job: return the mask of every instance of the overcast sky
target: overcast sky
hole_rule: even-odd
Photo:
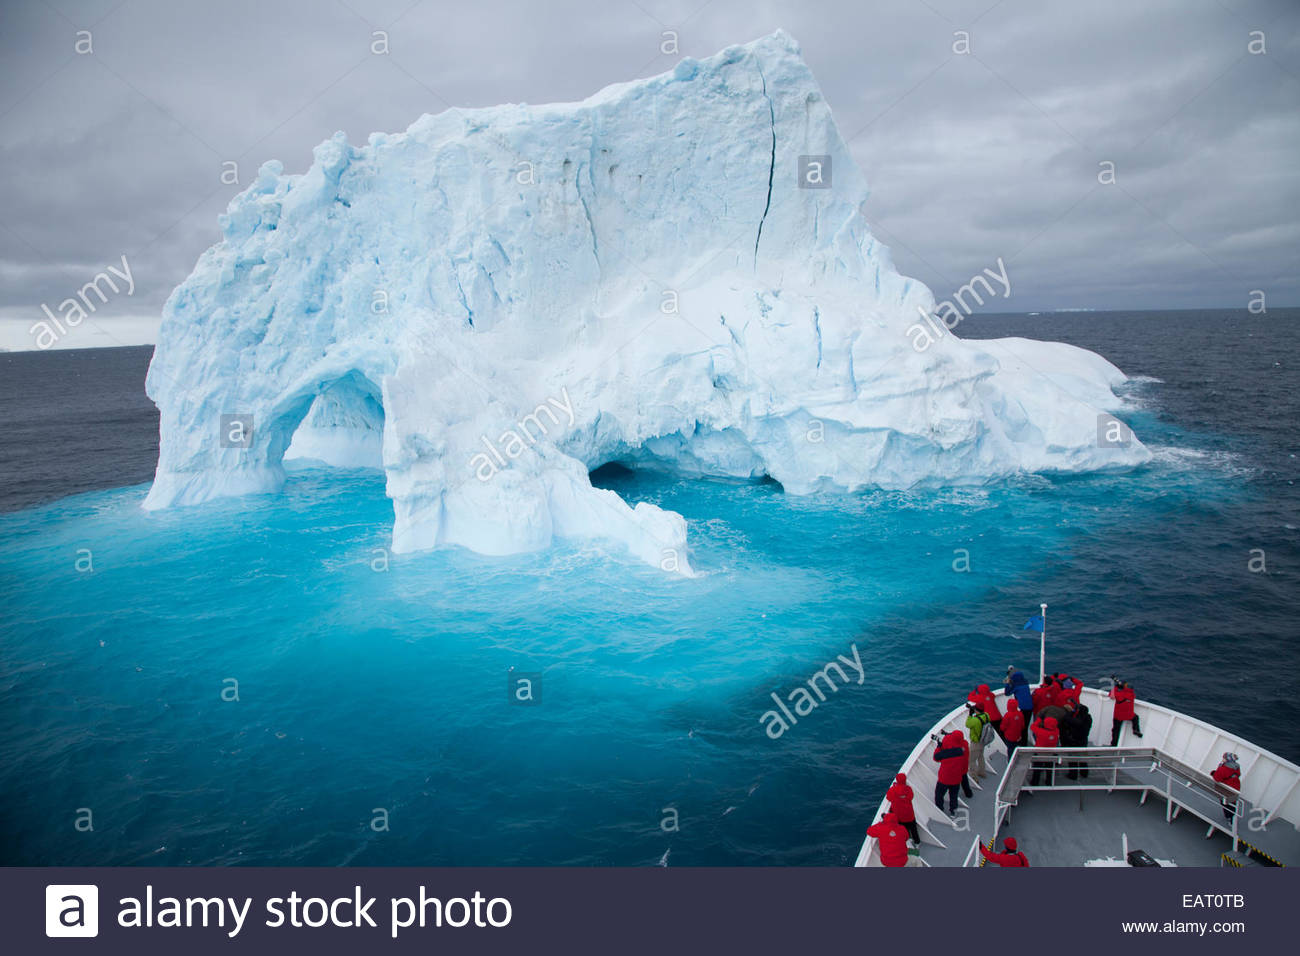
[[[27,345],[29,326],[101,270],[128,255],[136,290],[103,306],[73,345],[148,340],[165,297],[218,235],[216,218],[242,186],[222,184],[223,163],[236,161],[245,186],[265,159],[279,158],[292,173],[307,169],[313,146],[339,129],[359,144],[374,130],[401,131],[420,115],[458,106],[581,99],[607,84],[667,71],[681,55],[703,56],[783,27],[798,40],[871,187],[867,217],[903,272],[927,282],[939,299],[1002,256],[1015,289],[1004,310],[1245,307],[1252,289],[1265,289],[1269,307],[1300,305],[1300,5],[1296,0],[756,0],[471,0],[24,0],[2,0],[0,83],[0,345]],[[680,54],[660,53],[666,30],[677,32]],[[376,29],[388,33],[389,54],[371,53]],[[1114,163],[1115,184],[1099,183],[1100,163]],[[75,50],[86,29],[93,53]]]

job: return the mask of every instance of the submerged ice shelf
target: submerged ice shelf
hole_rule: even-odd
[[[281,488],[285,454],[384,469],[395,513],[393,548],[400,552],[455,545],[494,555],[544,548],[557,537],[610,539],[657,568],[690,574],[683,517],[591,486],[589,471],[611,461],[735,478],[771,476],[791,494],[979,482],[1026,471],[1070,471],[1132,466],[1150,457],[1139,441],[1100,442],[1098,421],[1125,375],[1103,358],[1072,346],[1019,339],[970,342],[947,335],[920,352],[906,332],[935,302],[924,285],[899,275],[859,212],[868,190],[793,39],[780,32],[650,79],[610,87],[580,103],[447,111],[354,148],[341,133],[317,147],[308,172],[289,176],[271,161],[221,219],[223,235],[169,299],[146,389],[161,410],[161,449],[149,509]],[[830,156],[829,188],[798,189],[799,157]]]

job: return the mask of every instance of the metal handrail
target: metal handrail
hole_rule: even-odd
[[[1102,748],[1082,747],[1022,747],[1017,748],[1002,777],[994,800],[994,831],[995,837],[1005,810],[1016,805],[1021,790],[1139,790],[1161,793],[1171,807],[1174,803],[1232,836],[1235,848],[1238,840],[1238,822],[1244,810],[1243,798],[1239,792],[1155,748],[1150,747]],[[1025,779],[1035,764],[1052,764],[1052,772],[1057,773],[1063,764],[1077,764],[1089,770],[1112,771],[1107,777],[1072,780],[1067,784],[1058,783],[1044,787],[1024,784]],[[1219,805],[1232,804],[1235,808],[1230,827],[1199,811],[1180,796],[1190,789]],[[1118,774],[1123,770],[1157,772],[1164,777],[1165,786],[1162,790],[1146,782],[1120,783]],[[1181,785],[1176,791],[1173,785],[1176,780]]]
[[[1140,758],[1150,761],[1154,768],[1166,768],[1181,780],[1198,786],[1216,799],[1239,798],[1239,792],[1154,747],[1053,747],[1019,746],[1009,764],[1007,770],[1026,760],[1032,761],[1036,756],[1053,758],[1052,762],[1057,765],[1063,762],[1084,764],[1089,769],[1125,769],[1124,758]],[[998,792],[1000,796],[1009,774],[1005,772]]]

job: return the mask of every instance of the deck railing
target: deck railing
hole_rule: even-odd
[[[1246,808],[1239,792],[1171,756],[1151,747],[1097,748],[1054,748],[1020,747],[1016,751],[1001,780],[994,801],[994,831],[995,835],[1023,791],[1100,790],[1131,790],[1159,796],[1166,801],[1166,821],[1171,820],[1181,811],[1189,812],[1232,838],[1234,848],[1238,847],[1238,825]],[[1050,774],[1051,784],[1034,784],[1032,774],[1036,769],[1041,775]],[[1229,820],[1223,812],[1225,804],[1235,809]],[[1079,775],[1071,779],[1066,775],[1072,768]]]

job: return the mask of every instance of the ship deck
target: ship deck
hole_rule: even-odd
[[[1041,787],[1021,790],[1018,805],[1010,809],[997,833],[998,850],[1004,837],[1014,837],[1032,866],[1079,867],[1109,859],[1123,866],[1125,848],[1143,850],[1166,866],[1218,867],[1233,849],[1231,837],[1216,826],[1207,838],[1208,823],[1191,813],[1181,812],[1168,821],[1164,799],[1132,789]],[[945,845],[923,844],[919,855],[929,866],[958,867],[979,862],[968,858],[976,835],[986,844],[990,838],[998,783],[1005,769],[1006,757],[999,753],[990,767],[991,774],[982,781],[972,780],[972,798],[960,798],[959,805],[968,809],[970,830],[945,829],[941,821],[930,824],[931,830]],[[1272,838],[1291,845],[1292,851],[1300,849],[1300,835],[1289,827],[1270,828]],[[1259,844],[1258,837],[1245,832],[1244,838]],[[1270,846],[1283,855],[1290,851]]]
[[[923,842],[916,854],[925,866],[979,866],[976,843],[1015,837],[1032,866],[1126,866],[1125,850],[1143,850],[1163,865],[1194,866],[1300,864],[1300,767],[1194,718],[1143,702],[1138,704],[1146,736],[1138,740],[1126,729],[1119,748],[1106,747],[1097,738],[1110,730],[1110,702],[1094,689],[1084,695],[1094,717],[1092,743],[1086,748],[1045,750],[1021,748],[1010,763],[1000,741],[985,750],[989,772],[982,780],[971,776],[972,797],[961,797],[955,819],[936,809],[933,799],[935,771],[930,755],[934,745],[927,734],[902,766],[910,781]],[[1090,766],[1089,776],[1071,781],[1058,766],[1054,787],[1030,784],[1030,768],[1034,761],[1081,761]],[[1213,781],[1209,774],[1224,749],[1241,753],[1243,790],[1238,794]],[[954,710],[930,730],[939,736],[962,725],[965,707]],[[856,865],[879,865],[878,846],[868,837]],[[1239,800],[1236,818],[1225,819],[1220,801],[1225,798]]]

